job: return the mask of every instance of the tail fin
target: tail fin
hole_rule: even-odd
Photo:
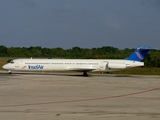
[[[127,58],[126,59],[126,60],[130,60],[137,61],[141,62],[150,50],[154,48],[152,48],[147,46],[140,46]]]

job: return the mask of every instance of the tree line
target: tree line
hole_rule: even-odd
[[[105,46],[98,48],[81,48],[77,46],[74,47],[69,49],[63,49],[59,47],[55,48],[43,48],[40,46],[22,47],[12,47],[8,48],[2,45],[0,45],[0,57],[15,57],[20,58],[24,57],[27,58],[31,57],[36,58],[54,58],[79,59],[122,59],[127,57],[136,49],[131,49],[127,48],[123,49],[119,49],[111,46]],[[143,61],[145,62],[145,67],[160,67],[160,50],[153,50],[149,52]]]

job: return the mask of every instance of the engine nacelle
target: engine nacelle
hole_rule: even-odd
[[[108,68],[111,69],[125,69],[126,68],[126,64],[120,63],[108,63]]]

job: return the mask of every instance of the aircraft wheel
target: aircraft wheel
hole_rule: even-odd
[[[83,76],[88,76],[87,72],[85,71],[84,70]]]
[[[8,73],[11,74],[12,74],[11,70],[9,70]]]

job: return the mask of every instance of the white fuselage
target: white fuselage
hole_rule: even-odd
[[[144,63],[142,62],[127,60],[123,60],[115,59],[117,60],[109,59],[16,59],[11,62],[4,65],[3,68],[3,69],[10,70],[31,70],[50,71],[87,71],[112,71],[119,70],[127,68],[142,66],[144,66]]]

